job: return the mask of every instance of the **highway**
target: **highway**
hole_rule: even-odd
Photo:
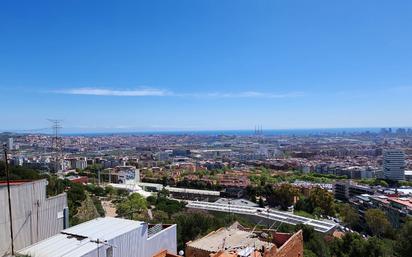
[[[271,220],[292,225],[305,224],[314,228],[314,230],[323,233],[327,233],[333,230],[336,226],[336,224],[318,220],[308,218],[296,215],[286,212],[263,208],[229,204],[223,204],[207,202],[199,201],[185,201],[189,204],[186,205],[187,208],[199,209],[222,212],[226,212],[246,215],[250,215],[260,217]]]

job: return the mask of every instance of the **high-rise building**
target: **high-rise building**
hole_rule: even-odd
[[[13,138],[8,138],[7,146],[9,150],[13,150],[14,148],[14,143]]]
[[[394,180],[404,180],[405,178],[405,156],[404,151],[391,149],[392,150],[386,150],[384,153],[383,168],[383,172],[384,178]]]

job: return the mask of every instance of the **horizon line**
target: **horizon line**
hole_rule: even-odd
[[[162,130],[157,129],[147,130],[149,129],[141,130],[123,130],[119,129],[113,130],[108,129],[104,130],[88,130],[76,131],[75,129],[71,132],[64,132],[60,133],[61,135],[76,134],[114,134],[119,133],[123,134],[134,133],[166,133],[170,132],[174,133],[197,132],[235,132],[233,131],[242,132],[252,132],[256,130],[252,128],[245,129],[244,127],[239,129],[166,129]],[[279,131],[291,131],[314,130],[362,130],[366,131],[372,129],[372,130],[385,129],[412,129],[412,126],[374,126],[370,127],[316,127],[294,128],[270,128],[261,130],[262,132]],[[42,132],[34,130],[0,130],[1,134],[5,133],[28,134],[54,134],[51,132]]]

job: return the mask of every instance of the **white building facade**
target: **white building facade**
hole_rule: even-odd
[[[160,225],[150,226],[146,223],[137,221],[115,218],[106,217],[104,218],[98,218],[78,225],[62,231],[61,233],[57,235],[19,251],[20,254],[25,254],[34,257],[138,257],[151,257],[162,250],[166,250],[170,253],[176,254],[176,246],[177,242],[176,233],[176,225]]]
[[[65,193],[52,197],[47,198],[46,191],[47,180],[40,180],[25,182],[19,181],[15,182],[11,182],[11,201],[14,249],[18,250],[57,234],[68,225],[68,216],[67,197]],[[10,223],[7,188],[5,182],[0,182],[0,256],[8,255],[11,251]]]

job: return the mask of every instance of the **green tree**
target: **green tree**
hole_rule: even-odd
[[[307,257],[317,257],[317,256],[314,252],[310,250],[305,248],[304,251],[304,256]]]
[[[160,210],[156,210],[152,212],[153,218],[152,223],[169,223],[170,221],[169,214],[163,211]]]
[[[169,199],[164,197],[158,197],[156,203],[156,210],[158,210],[166,212],[169,216],[170,217],[174,214],[180,212],[184,208],[184,204],[178,201]]]
[[[132,220],[135,215],[133,214],[138,214],[143,211],[147,209],[147,203],[145,198],[139,194],[137,193],[133,193],[116,205],[117,210],[116,212],[118,216],[124,217],[128,217]]]
[[[411,256],[412,250],[412,219],[409,219],[402,227],[398,236],[398,240],[396,242],[395,246],[395,250],[396,256],[403,257]]]
[[[342,218],[343,222],[349,226],[349,227],[354,228],[358,227],[360,219],[358,212],[352,207],[348,204],[347,203],[339,206],[339,212]]]
[[[303,224],[299,224],[295,226],[295,231],[297,231],[302,230],[303,238],[304,242],[308,242],[314,238],[315,236],[315,231],[313,227]]]
[[[148,196],[146,199],[146,201],[149,202],[147,203],[151,205],[155,205],[157,201],[157,197],[150,195],[152,196]]]
[[[334,199],[332,194],[325,190],[319,187],[318,187],[314,189],[310,192],[308,199],[308,200],[313,212],[314,209],[318,207],[322,210],[322,214],[333,216],[335,213]]]
[[[264,202],[262,198],[263,197],[259,197],[259,204],[258,202],[259,206],[259,207],[263,208],[264,206]]]
[[[366,241],[364,248],[364,256],[371,257],[388,257],[394,255],[392,254],[393,250],[385,244],[385,241],[376,237],[372,237],[367,240]]]
[[[247,186],[246,190],[246,194],[249,200],[250,200],[254,202],[256,202],[256,200],[257,192],[256,187],[252,186],[253,185],[248,185],[250,186]]]
[[[360,256],[365,257],[386,257],[392,256],[392,251],[391,247],[388,247],[384,240],[380,239],[376,237],[372,237],[368,239],[363,239],[359,234],[351,233],[347,233],[340,239],[338,238],[334,239],[330,246],[332,256],[341,257],[356,257]]]
[[[311,251],[317,255],[315,256],[324,257],[329,257],[330,255],[330,251],[328,246],[322,236],[318,234],[315,235],[315,236],[306,243],[305,242],[305,247]]]
[[[86,190],[91,193],[95,195],[96,196],[106,196],[107,194],[107,192],[103,187],[97,186],[93,184],[90,184],[86,186]]]
[[[116,189],[112,186],[109,185],[105,187],[106,195],[108,195],[111,199],[116,193]]]
[[[316,216],[325,215],[334,216],[335,212],[335,207],[333,195],[327,191],[321,188],[317,187],[311,191],[308,198],[303,198],[296,202],[295,206],[295,210],[301,210]]]
[[[96,208],[96,204],[93,200],[89,195],[90,194],[86,193],[86,198],[82,201],[80,205],[77,209],[76,214],[73,215],[72,220],[72,224],[70,225],[76,225],[101,216]],[[103,213],[104,215],[104,210]]]
[[[128,189],[122,188],[117,188],[119,189],[115,189],[117,190],[115,191],[119,197],[124,197],[129,196],[130,193]]]
[[[390,232],[391,226],[385,214],[385,213],[378,209],[368,209],[365,213],[365,220],[368,227],[371,233],[376,236],[381,237],[384,235],[386,235]]]
[[[170,193],[166,188],[161,188],[163,189],[158,192],[158,196],[159,198],[164,197],[164,198],[169,197]]]
[[[9,165],[9,170],[10,180],[19,180],[23,179],[34,180],[42,178],[39,174],[39,172],[35,170],[28,168],[19,166],[15,166]],[[0,161],[0,180],[5,180],[6,178],[5,167],[5,163],[2,161]]]
[[[52,175],[54,176],[49,176],[48,180],[48,184],[46,188],[47,195],[50,196],[54,196],[62,193],[63,191],[64,193],[65,187],[66,187],[68,183],[67,184],[64,180],[57,178],[59,177]]]
[[[223,220],[215,218],[214,216],[206,213],[198,212],[193,212],[189,214],[187,213],[179,213],[174,216],[174,220],[177,225],[178,249],[184,249],[185,243],[194,239],[201,235],[203,235],[216,229],[225,226],[225,222]]]
[[[280,206],[281,209],[286,210],[289,206],[293,205],[295,199],[299,194],[298,190],[293,187],[292,185],[284,183],[278,188],[274,190],[271,189],[271,187],[265,187],[265,191],[266,197],[268,200],[268,204],[271,206]]]

